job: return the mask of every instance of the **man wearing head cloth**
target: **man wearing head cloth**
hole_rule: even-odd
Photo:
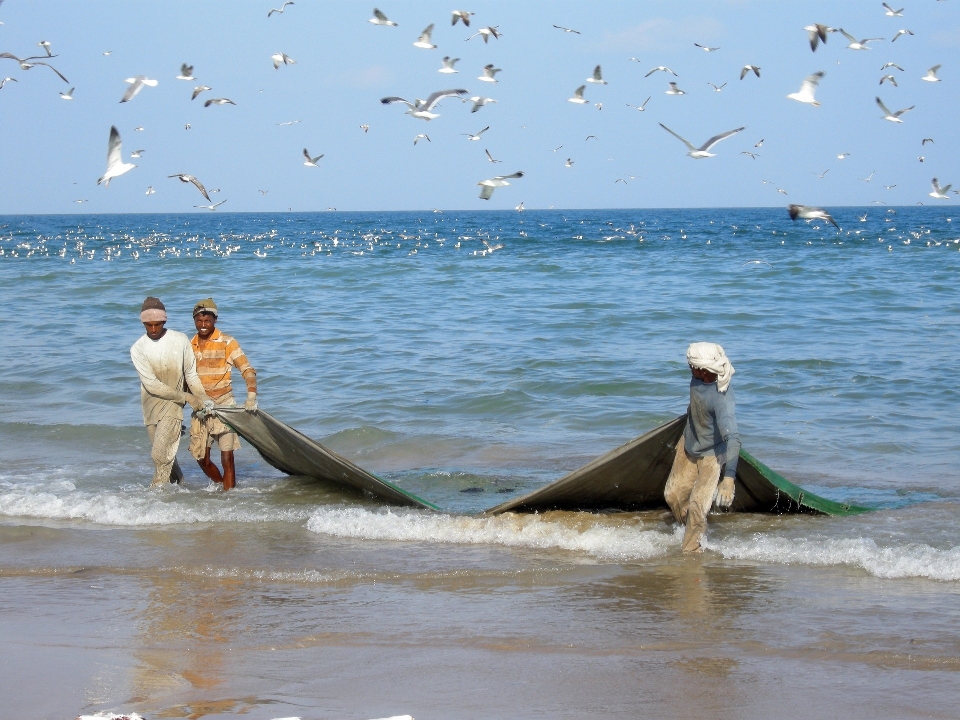
[[[231,369],[236,368],[244,379],[248,391],[244,409],[253,413],[257,408],[257,389],[256,372],[249,362],[236,340],[217,329],[218,308],[211,297],[198,302],[192,310],[197,333],[190,341],[196,360],[198,374],[206,392],[218,407],[237,406],[232,392]],[[239,437],[214,414],[202,418],[194,414],[191,420],[191,435],[190,450],[205,474],[216,483],[222,483],[223,490],[235,488],[235,474],[234,451],[240,448]],[[222,466],[222,473],[210,458],[212,444],[219,446]]]
[[[691,371],[690,398],[685,429],[677,448],[672,468],[665,487],[665,499],[678,522],[686,525],[681,549],[685,552],[702,552],[700,542],[706,530],[706,517],[714,503],[719,507],[730,507],[734,497],[734,481],[741,447],[735,414],[735,398],[730,383],[734,370],[722,347],[714,343],[701,342],[691,344],[687,351],[687,361]]]
[[[180,483],[184,475],[175,459],[182,430],[183,405],[188,403],[199,412],[209,400],[204,392],[202,384],[197,374],[195,357],[186,334],[164,328],[168,317],[163,303],[155,297],[147,297],[141,306],[140,319],[146,331],[131,347],[131,358],[140,378],[143,419],[152,443],[152,458],[156,468],[150,487],[162,487],[169,482]]]

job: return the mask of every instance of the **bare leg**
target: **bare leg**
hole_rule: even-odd
[[[211,448],[208,445],[204,458],[197,461],[204,474],[214,482],[219,483],[225,481],[219,470],[210,458],[210,452]]]
[[[232,451],[221,451],[221,458],[223,469],[223,487],[225,491],[235,487],[235,473],[234,452]]]

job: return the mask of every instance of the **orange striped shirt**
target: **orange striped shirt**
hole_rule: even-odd
[[[195,335],[191,341],[196,360],[198,375],[208,396],[215,400],[231,392],[231,367],[237,368],[243,376],[249,390],[256,391],[256,372],[249,362],[236,340],[215,328],[212,334],[204,343],[201,350],[199,335]]]

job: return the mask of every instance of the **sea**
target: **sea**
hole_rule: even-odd
[[[782,208],[66,215],[0,215],[0,718],[66,720],[95,712],[140,713],[144,718],[363,719],[409,714],[420,720],[563,718],[953,718],[960,685],[960,378],[960,212],[944,206],[836,208],[836,223],[792,221]],[[548,483],[686,410],[689,377],[684,350],[692,341],[718,341],[731,359],[743,448],[789,480],[827,498],[876,508],[856,517],[724,513],[712,516],[703,555],[681,555],[681,533],[665,510],[485,515],[481,511]],[[260,407],[366,469],[439,507],[440,511],[392,507],[309,478],[285,476],[246,445],[237,453],[238,488],[225,494],[206,479],[181,443],[185,484],[151,492],[152,465],[129,348],[143,334],[138,308],[147,294],[165,301],[169,328],[193,335],[191,307],[212,296],[220,308],[218,327],[237,339],[258,373]]]

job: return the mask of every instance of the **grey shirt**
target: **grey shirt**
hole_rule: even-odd
[[[735,396],[731,386],[724,394],[718,391],[716,382],[708,384],[697,378],[692,378],[690,385],[690,402],[687,413],[687,423],[684,432],[684,448],[688,455],[695,457],[716,456],[721,463],[726,465],[724,476],[735,477],[741,447],[735,413]]]

